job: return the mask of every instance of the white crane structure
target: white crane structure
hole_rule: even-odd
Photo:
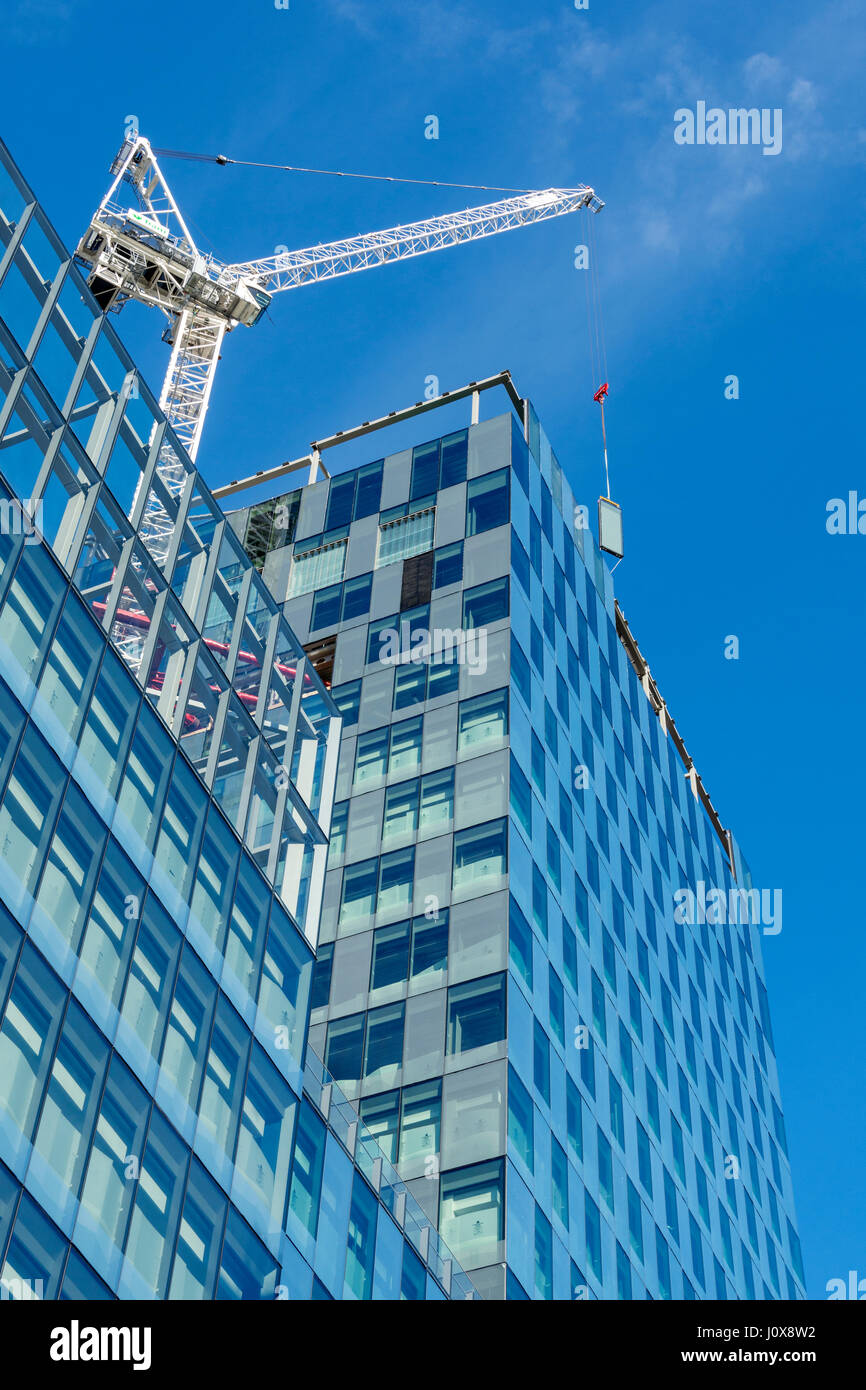
[[[262,316],[276,293],[420,255],[587,208],[597,213],[603,205],[591,187],[525,192],[494,203],[401,226],[247,262],[226,265],[199,250],[164,177],[152,147],[143,136],[128,137],[112,164],[113,182],[96,211],[75,255],[88,267],[90,287],[102,309],[117,309],[130,298],[160,308],[170,321],[164,335],[171,344],[171,355],[160,398],[161,408],[193,461],[197,454],[224,335],[239,324],[254,325]],[[158,562],[166,555],[173,522],[152,494],[141,522],[142,535]],[[182,485],[184,472],[169,448],[157,468],[169,492],[176,496]]]

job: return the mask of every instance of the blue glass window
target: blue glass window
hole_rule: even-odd
[[[127,1258],[137,1276],[133,1285],[142,1295],[157,1299],[166,1298],[168,1278],[180,1216],[188,1151],[154,1107],[131,1216],[126,1248]],[[127,1275],[128,1284],[134,1281]]]
[[[38,684],[40,696],[65,731],[75,738],[85,714],[104,646],[98,629],[77,597],[70,590]]]
[[[409,663],[396,668],[393,702],[393,708],[396,710],[409,707],[425,700],[427,692],[427,682],[428,666],[423,663]],[[440,670],[446,669],[440,666]]]
[[[505,974],[499,974],[451,987],[448,993],[447,1043],[446,1050],[449,1055],[465,1052],[499,1042],[505,1037]]]
[[[540,581],[543,577],[542,572],[542,545],[541,528],[535,512],[530,510],[529,535],[530,547],[529,552],[531,565]]]
[[[281,1029],[281,1043],[295,1060],[300,1062],[304,1041],[304,1033],[312,971],[312,959],[307,945],[278,902],[272,901],[258,999],[259,1009],[275,1029]]]
[[[529,455],[528,447],[522,433],[522,428],[515,416],[512,416],[511,455],[511,463],[512,469],[524,492],[528,497],[529,487],[528,465]]]
[[[625,1150],[625,1127],[622,1091],[613,1074],[609,1072],[610,1129],[613,1137],[621,1149]]]
[[[300,1107],[294,1145],[291,1182],[289,1194],[289,1210],[311,1236],[315,1237],[317,1233],[327,1130],[321,1119],[317,1116],[308,1102],[304,1100]]]
[[[509,469],[503,469],[470,479],[467,485],[467,502],[466,535],[472,536],[506,524],[509,518]]]
[[[111,1300],[113,1296],[109,1286],[102,1281],[88,1264],[78,1253],[73,1245],[70,1249],[59,1296],[60,1301],[88,1301]]]
[[[374,858],[345,867],[343,879],[343,894],[340,915],[340,923],[357,920],[371,915],[375,910],[378,875],[378,860]]]
[[[516,533],[512,528],[511,537],[511,568],[517,580],[527,597],[531,596],[530,569],[529,558],[524,548],[518,538]]]
[[[86,1237],[88,1250],[93,1250],[102,1263],[109,1262],[113,1254],[116,1271],[120,1266],[120,1251],[123,1247],[135,1186],[128,1176],[127,1155],[141,1155],[150,1111],[149,1097],[115,1052],[112,1057],[108,1077],[100,1103],[100,1111],[81,1198],[81,1211],[75,1237],[81,1244]]]
[[[553,1208],[554,1212],[567,1230],[569,1225],[568,1179],[568,1168],[564,1151],[556,1139],[551,1138],[551,1160],[552,1192]]]
[[[533,920],[538,927],[543,938],[547,941],[548,933],[548,892],[543,870],[539,864],[534,863],[532,870],[532,900]]]
[[[638,1167],[640,1182],[651,1199],[653,1190],[652,1183],[652,1170],[649,1139],[647,1134],[640,1122],[636,1120],[638,1159]]]
[[[590,1268],[599,1282],[603,1281],[600,1216],[598,1207],[587,1191],[585,1195],[585,1228],[587,1260]]]
[[[544,644],[540,627],[530,618],[530,656],[533,664],[543,679],[544,675]]]
[[[507,819],[502,819],[461,831],[454,835],[453,889],[476,892],[489,891],[500,886],[507,869]]]
[[[346,622],[357,617],[365,615],[369,612],[372,583],[372,572],[346,581],[343,586],[341,621]],[[312,626],[316,627],[315,621]]]
[[[56,929],[73,951],[77,951],[106,838],[106,832],[77,786],[70,781],[54,833],[51,840],[36,899],[38,907],[53,923]]]
[[[553,966],[549,964],[549,1005],[551,1026],[554,1034],[562,1045],[564,1045],[564,997],[562,984]]]
[[[510,760],[510,804],[530,842],[532,838],[532,796],[529,784],[520,769],[512,752]]]
[[[426,1299],[426,1273],[424,1265],[412,1249],[408,1242],[403,1242],[403,1258],[401,1276],[401,1300],[422,1301]]]
[[[361,1101],[360,1112],[362,1123],[373,1137],[389,1162],[397,1163],[397,1140],[399,1129],[400,1091],[394,1090],[369,1097]]]
[[[121,1009],[121,1023],[154,1060],[159,1057],[173,991],[175,974],[181,946],[181,936],[153,894],[149,893],[145,902]]]
[[[519,1079],[513,1068],[509,1066],[508,1075],[508,1137],[530,1172],[534,1172],[534,1112],[531,1097]]]
[[[247,1225],[230,1209],[223,1247],[217,1294],[218,1300],[273,1300],[276,1287],[278,1268],[273,1258]]]
[[[118,811],[149,849],[153,847],[161,817],[174,756],[174,745],[150,707],[145,703],[141,708],[121,787],[118,796]]]
[[[377,460],[357,470],[357,485],[353,519],[358,520],[378,512],[380,507],[382,477],[384,460]]]
[[[441,909],[434,917],[417,916],[413,919],[411,965],[410,975],[413,980],[431,980],[437,975],[442,975],[447,967],[449,926],[449,911]]]
[[[318,947],[313,973],[311,996],[311,1009],[317,1009],[327,1006],[330,994],[334,947],[332,942]]]
[[[520,977],[531,992],[533,979],[532,956],[532,932],[526,919],[513,896],[509,896],[509,952],[511,961]]]
[[[193,1157],[190,1169],[168,1295],[169,1299],[213,1299],[219,1270],[220,1251],[227,1208],[226,1198],[198,1161]]]
[[[531,738],[531,771],[533,781],[538,788],[542,796],[545,797],[546,777],[546,761],[543,746],[536,734],[532,731]]]
[[[342,584],[335,584],[317,591],[314,598],[310,628],[311,632],[324,628],[334,628],[340,621],[342,594]]]
[[[440,1147],[441,1107],[441,1081],[437,1080],[404,1088],[402,1095],[399,1159],[401,1165],[422,1160],[426,1169],[428,1165],[427,1160],[438,1155]]]
[[[240,851],[237,841],[216,806],[212,804],[209,809],[193,894],[191,919],[219,952],[223,947]]]
[[[509,580],[506,576],[465,591],[463,607],[463,625],[465,629],[484,627],[507,617],[509,610]]]
[[[463,577],[463,542],[459,541],[450,545],[441,547],[434,552],[434,563],[433,582],[432,586],[434,590],[453,584],[461,582]]]
[[[535,1291],[538,1298],[548,1300],[552,1299],[552,1232],[550,1224],[537,1203],[535,1209]]]
[[[576,994],[577,990],[577,947],[575,934],[563,915],[562,922],[562,940],[563,968],[566,979]]]
[[[351,473],[332,478],[330,483],[328,505],[325,522],[325,530],[348,525],[352,521],[356,483],[356,473]]]
[[[413,449],[410,493],[410,501],[427,497],[437,492],[439,487],[440,441],[436,440],[423,445],[417,446]]]
[[[58,1229],[51,1223],[26,1192],[22,1195],[1,1273],[4,1299],[15,1298],[22,1300],[34,1297],[48,1299],[56,1299],[67,1246]]]
[[[349,1219],[345,1280],[346,1292],[356,1299],[364,1300],[372,1298],[373,1269],[376,1246],[377,1205],[375,1197],[360,1174],[356,1172],[354,1176],[352,1198]]]
[[[347,729],[357,724],[359,715],[361,688],[361,678],[331,688],[331,694],[343,718],[343,728]]]
[[[66,588],[46,548],[41,545],[24,545],[13,577],[0,612],[0,642],[21,669],[25,677],[35,679],[49,645]]]
[[[7,874],[13,874],[20,881],[20,901],[23,906],[23,894],[34,892],[67,778],[65,771],[31,723],[23,736],[0,811],[0,843]]]
[[[631,1180],[627,1178],[627,1199],[629,1236],[632,1249],[642,1264],[644,1256],[642,1205],[641,1200],[638,1192]]]
[[[364,1076],[386,1079],[382,1074],[400,1067],[402,1062],[405,1005],[401,1003],[370,1011],[367,1017],[367,1025]]]
[[[632,1300],[632,1288],[631,1267],[627,1254],[618,1240],[616,1246],[617,1288],[617,1298],[621,1300]]]
[[[659,1284],[659,1292],[662,1299],[671,1299],[671,1282],[669,1249],[666,1241],[660,1229],[656,1226],[655,1231],[656,1239],[657,1269]]]
[[[578,928],[585,941],[589,943],[589,903],[587,890],[579,876],[575,872],[575,887],[576,919]]]
[[[443,1174],[440,1186],[440,1211],[439,1230],[445,1243],[459,1263],[471,1267],[493,1263],[502,1258],[501,1249],[504,1221],[504,1177],[502,1160],[482,1163]]]
[[[597,1156],[600,1193],[610,1211],[614,1212],[613,1171],[612,1150],[609,1142],[599,1126],[597,1129]]]
[[[468,431],[464,429],[444,437],[441,442],[441,474],[439,487],[443,489],[464,482],[466,478],[468,447]]]
[[[50,1169],[62,1188],[65,1201],[78,1196],[109,1056],[108,1044],[73,998],[68,1007],[51,1072],[48,1078],[39,1124],[34,1139],[34,1156],[31,1160],[31,1172],[39,1173],[38,1158]]]
[[[239,1126],[247,1064],[250,1048],[250,1037],[239,1016],[224,997],[219,995],[203,1082],[196,1139],[197,1145],[206,1146],[209,1162],[217,1162],[223,1169],[222,1156],[232,1158]]]
[[[361,1075],[365,1018],[365,1014],[360,1013],[331,1021],[328,1027],[327,1044],[325,1055],[325,1063],[328,1070],[340,1085],[359,1082]]]
[[[410,942],[410,923],[406,921],[381,928],[374,933],[370,988],[374,990],[405,981],[408,977]]]
[[[553,885],[557,891],[561,890],[561,854],[559,837],[552,825],[548,820],[546,834],[546,854],[547,870]]]
[[[401,911],[408,908],[411,900],[414,871],[414,847],[382,856],[380,863],[380,872],[377,905],[377,912]]]
[[[583,1134],[581,1097],[576,1085],[570,1075],[566,1074],[566,1126],[569,1145],[579,1160],[583,1161]]]
[[[531,675],[528,660],[512,634],[510,646],[510,660],[512,680],[516,689],[522,697],[527,707],[531,711]]]
[[[547,1104],[550,1104],[550,1046],[548,1036],[537,1017],[533,1022],[533,1078],[536,1089]]]
[[[451,827],[454,811],[454,767],[449,767],[436,772],[428,773],[421,779],[420,788],[419,829],[422,835],[435,835]]]

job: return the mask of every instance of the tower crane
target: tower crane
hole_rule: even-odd
[[[604,205],[590,186],[525,192],[490,204],[355,237],[246,262],[225,264],[199,250],[147,139],[138,134],[127,138],[111,166],[112,182],[76,250],[77,259],[87,267],[90,288],[103,311],[119,309],[130,298],[160,308],[169,321],[164,336],[172,347],[159,405],[193,461],[199,447],[224,335],[240,324],[254,326],[264,314],[274,294],[449,247],[586,208],[598,212]],[[166,558],[173,522],[154,494],[150,494],[141,523],[141,534],[158,564]],[[165,447],[156,467],[169,493],[177,496],[184,482],[183,468],[172,449]],[[219,155],[216,163],[231,162]]]

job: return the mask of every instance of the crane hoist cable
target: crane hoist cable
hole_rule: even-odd
[[[154,152],[158,157],[182,159],[199,162],[213,163],[223,166],[229,165],[354,179],[445,188],[454,188],[481,191],[495,191],[516,194],[522,194],[533,191],[527,188],[517,188],[489,185],[375,175],[366,173],[320,169],[230,158],[224,155],[209,155],[154,147]]]
[[[594,225],[590,222],[588,235],[589,271],[586,286],[588,333],[590,344],[590,356],[591,380],[594,386],[601,376],[603,383],[593,390],[593,400],[600,405],[605,475],[605,500],[610,501],[609,467],[604,414],[604,406],[609,390],[604,329],[599,285],[597,246]]]
[[[593,399],[600,405],[601,416],[604,457],[606,488],[605,498],[609,501],[611,500],[610,493],[608,463],[608,459],[604,418],[604,401],[609,389],[607,381],[605,382],[594,392]]]

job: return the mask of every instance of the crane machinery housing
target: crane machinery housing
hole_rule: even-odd
[[[438,250],[586,208],[596,212],[604,205],[591,187],[530,191],[490,204],[376,232],[241,263],[225,264],[199,250],[147,139],[138,134],[127,138],[111,166],[112,181],[77,248],[76,257],[88,270],[88,283],[102,311],[116,310],[131,299],[160,308],[169,320],[164,336],[172,349],[159,403],[175,433],[194,461],[198,451],[224,335],[240,324],[252,326],[262,317],[274,294]],[[172,523],[155,494],[150,494],[141,523],[141,533],[158,563],[167,554]],[[169,493],[178,495],[184,474],[171,447],[166,447],[156,467]]]

